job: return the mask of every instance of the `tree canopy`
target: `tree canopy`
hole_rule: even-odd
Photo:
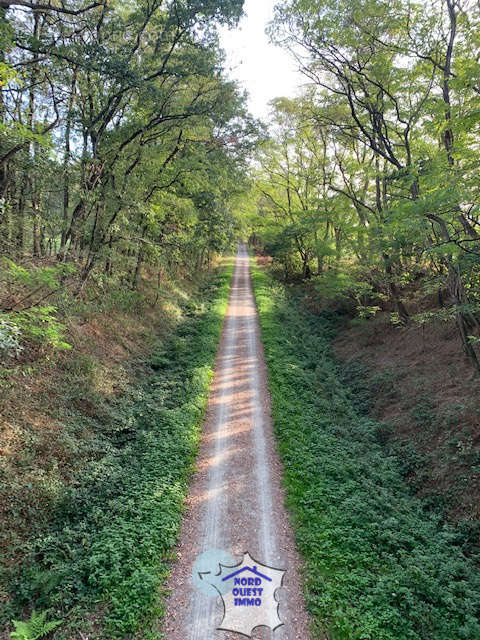
[[[95,270],[125,275],[136,286],[143,261],[193,264],[194,269],[208,260],[210,251],[224,249],[233,239],[235,226],[230,199],[243,188],[247,153],[255,143],[258,127],[245,110],[243,95],[222,75],[223,61],[216,28],[219,24],[234,26],[241,15],[243,2],[238,0],[219,3],[211,0],[153,0],[122,2],[105,0],[101,2],[44,3],[6,2],[1,4],[3,55],[0,65],[2,84],[0,108],[1,147],[0,152],[1,239],[4,251],[12,255],[57,256],[59,261],[76,263],[79,290]]]
[[[282,264],[287,278],[299,272],[304,278],[315,274],[315,285],[324,296],[345,297],[362,315],[373,315],[381,306],[391,308],[394,321],[405,324],[413,320],[423,321],[425,315],[408,302],[408,285],[420,281],[426,294],[437,293],[439,304],[430,314],[455,318],[464,349],[476,370],[480,370],[475,348],[479,327],[478,267],[480,261],[478,151],[480,112],[479,56],[480,10],[475,1],[439,0],[424,2],[368,0],[343,1],[287,0],[277,5],[275,19],[270,26],[271,39],[292,51],[308,84],[301,98],[273,101],[274,125],[268,147],[264,146],[259,158],[257,212],[253,225],[268,251]]]

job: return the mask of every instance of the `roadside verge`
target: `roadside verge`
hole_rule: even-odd
[[[168,571],[171,551],[177,539],[188,481],[195,458],[199,435],[209,391],[223,319],[228,303],[233,264],[230,260],[228,266],[218,271],[195,299],[187,303],[177,330],[168,340],[160,342],[151,359],[152,375],[132,392],[119,425],[110,435],[101,458],[92,461],[78,485],[70,489],[58,503],[49,531],[35,542],[35,546],[23,560],[23,570],[11,579],[11,615],[16,617],[34,608],[64,621],[52,637],[59,640],[79,637],[79,631],[87,638],[158,638],[156,628],[164,607],[159,592]]]
[[[419,501],[410,495],[399,470],[398,459],[384,455],[377,439],[377,423],[354,411],[348,392],[340,381],[330,350],[330,342],[333,332],[327,317],[313,315],[301,309],[298,301],[254,263],[252,276],[268,370],[275,433],[285,470],[284,481],[298,548],[304,559],[307,606],[320,630],[333,640],[474,640],[480,637],[480,579],[475,567],[454,543],[454,535],[434,517],[423,512]]]

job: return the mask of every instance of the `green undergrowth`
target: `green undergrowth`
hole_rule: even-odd
[[[104,455],[90,462],[76,485],[68,488],[55,508],[53,520],[48,531],[36,540],[34,547],[24,559],[22,572],[10,576],[10,590],[14,597],[4,615],[18,619],[33,608],[65,621],[52,637],[56,639],[77,638],[80,630],[87,638],[156,638],[158,619],[162,614],[161,586],[167,574],[173,546],[177,539],[188,479],[195,457],[200,429],[208,394],[223,317],[227,306],[232,269],[230,265],[216,274],[197,296],[186,303],[181,321],[174,335],[166,341],[160,341],[151,359],[152,374],[132,391],[117,420],[116,426],[104,439]]]
[[[284,480],[298,547],[304,559],[306,599],[318,637],[323,633],[331,640],[476,640],[480,637],[480,578],[474,566],[454,543],[454,533],[435,516],[424,512],[419,501],[409,493],[396,457],[385,455],[378,440],[378,424],[353,406],[350,390],[342,383],[330,349],[334,327],[329,317],[301,311],[297,301],[265,272],[254,268],[253,280],[268,368],[275,433],[285,468]]]
[[[424,390],[422,376],[416,376],[413,394],[402,388],[402,380],[410,370],[405,367],[377,369],[367,364],[360,349],[357,358],[338,362],[340,376],[350,389],[352,403],[360,414],[373,416],[377,413],[376,402],[382,405],[401,400],[401,405],[396,416],[378,425],[377,435],[385,453],[398,457],[400,471],[412,494],[420,495],[423,509],[437,512],[439,517],[449,523],[456,535],[456,540],[467,556],[474,558],[478,565],[480,561],[480,520],[470,506],[476,495],[475,489],[480,467],[480,454],[471,430],[475,420],[480,414],[474,396],[461,398],[440,408],[436,407],[436,398]]]

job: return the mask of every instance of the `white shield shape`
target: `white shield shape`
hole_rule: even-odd
[[[259,626],[266,626],[274,630],[283,624],[278,613],[279,602],[275,599],[275,592],[282,584],[285,570],[277,569],[262,564],[254,559],[246,552],[241,563],[232,567],[227,567],[220,564],[222,588],[219,592],[222,598],[224,606],[224,616],[221,624],[217,629],[239,633],[247,637],[251,637],[253,630]],[[200,578],[209,582],[209,573],[201,573]],[[218,585],[218,573],[216,580]],[[218,586],[214,585],[217,590]]]

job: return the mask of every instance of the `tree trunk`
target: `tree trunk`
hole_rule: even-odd
[[[410,318],[405,306],[400,298],[400,294],[394,280],[394,275],[392,267],[392,262],[390,256],[387,254],[383,254],[384,265],[387,278],[387,284],[389,296],[393,303],[395,310],[399,317],[401,324],[407,324]]]
[[[309,264],[308,254],[305,252],[302,256],[303,264],[302,271],[302,275],[303,279],[310,279],[311,277],[311,270]]]
[[[6,198],[7,191],[9,184],[10,173],[8,164],[5,162],[0,163],[0,201]],[[2,7],[0,9],[0,22],[4,27],[4,33],[8,33],[9,24],[6,18],[6,8]],[[6,108],[5,109],[4,95],[3,90],[0,94],[0,123],[4,124]],[[0,50],[0,63],[5,63],[5,53],[3,47]]]
[[[383,259],[387,282],[388,295],[393,304],[400,321],[404,325],[408,323],[409,319],[409,315],[402,301],[397,287],[394,281],[394,276],[391,257],[387,254],[383,252]],[[378,154],[375,155],[376,176],[375,180],[376,200],[376,207],[381,220],[383,217],[383,212],[387,202],[387,198],[386,183],[385,179],[380,177],[380,166]]]
[[[334,227],[335,241],[335,261],[337,265],[340,263],[342,251],[342,239],[341,237],[342,233],[340,228]]]
[[[25,211],[26,195],[28,175],[26,168],[23,173],[23,179],[21,180],[20,191],[17,206],[17,219],[16,242],[16,246],[20,253],[23,253],[25,242]]]
[[[455,314],[457,327],[461,338],[463,348],[473,367],[476,375],[480,375],[480,363],[474,348],[469,339],[468,332],[468,327],[466,319],[466,315],[462,310],[468,302],[465,291],[458,268],[453,265],[449,260],[448,275],[448,286],[449,292],[454,301],[455,307]]]
[[[113,262],[112,255],[113,239],[113,235],[111,234],[109,235],[108,248],[108,254],[106,260],[105,269],[108,276],[112,276],[113,274]]]
[[[142,229],[141,240],[137,255],[136,265],[135,268],[132,284],[134,290],[138,290],[139,279],[142,265],[144,257],[145,248],[144,239],[146,235],[147,229],[146,224]]]
[[[32,176],[30,180],[30,188],[31,208],[33,220],[33,242],[32,251],[34,256],[39,257],[42,253],[42,234],[40,214],[40,201],[38,190],[38,171],[36,168],[36,164],[38,160],[38,144],[34,142],[33,149],[33,162],[34,168]]]
[[[76,68],[73,73],[71,88],[68,105],[65,128],[64,154],[63,165],[63,210],[62,229],[59,253],[61,258],[64,254],[67,240],[70,196],[69,182],[70,180],[70,171],[71,145],[70,141],[73,112],[73,106],[75,93],[76,79]]]
[[[36,257],[40,256],[39,228],[38,217],[37,213],[34,209],[33,214],[33,236],[32,241],[33,239],[32,251],[34,256]]]

